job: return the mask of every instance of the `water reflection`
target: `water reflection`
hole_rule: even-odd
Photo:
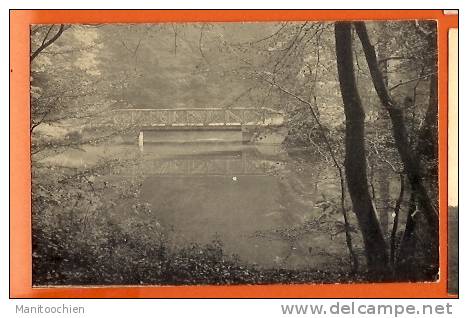
[[[90,165],[105,157],[110,158],[117,156],[129,158],[127,164],[114,169],[111,176],[102,176],[117,184],[128,179],[141,178],[140,200],[151,204],[152,218],[157,219],[173,244],[180,246],[192,243],[206,244],[217,238],[223,243],[225,253],[237,255],[241,260],[267,268],[328,268],[331,263],[337,264],[348,256],[343,233],[339,231],[340,214],[334,211],[334,201],[340,194],[334,170],[321,162],[305,162],[298,157],[287,153],[278,145],[207,144],[185,145],[144,144],[144,151],[140,151],[137,145],[129,145],[90,147],[73,153],[61,154],[48,160],[73,165]]]

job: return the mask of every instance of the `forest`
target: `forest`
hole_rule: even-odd
[[[221,284],[321,283],[393,281],[435,281],[439,272],[437,24],[433,21],[396,21],[336,22],[292,21],[283,22],[119,24],[60,24],[31,26],[31,117],[33,280],[34,285]],[[281,129],[263,127],[255,135],[278,133],[282,138],[273,155],[267,145],[236,146],[235,152],[262,167],[262,176],[228,177],[229,183],[213,178],[154,177],[154,163],[168,154],[156,146],[138,152],[137,138],[140,127],[129,124],[117,127],[103,124],[115,111],[125,109],[167,109],[204,108],[235,109],[240,107],[275,110],[285,115]],[[219,152],[239,160],[226,145],[217,145],[202,158],[219,158]],[[219,228],[197,240],[197,233],[204,233],[203,222]],[[263,202],[247,193],[250,186],[260,193]],[[187,160],[179,154],[183,147],[176,146],[177,160]],[[264,252],[251,251],[257,244]],[[243,186],[234,189],[232,179]],[[218,202],[214,208],[204,201]],[[231,229],[240,221],[238,232]],[[190,217],[180,211],[190,211]]]

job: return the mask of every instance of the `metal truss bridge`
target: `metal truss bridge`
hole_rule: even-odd
[[[282,112],[266,108],[176,108],[172,109],[120,109],[111,111],[105,118],[105,122],[110,124],[128,126],[151,127],[157,126],[162,127],[181,126],[192,127],[203,126],[201,127],[218,126],[282,126],[284,119],[284,115]]]

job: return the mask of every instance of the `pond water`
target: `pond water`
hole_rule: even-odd
[[[128,158],[127,164],[120,166],[110,174],[100,177],[115,185],[131,180],[140,184],[139,199],[151,207],[151,217],[158,221],[171,241],[179,247],[193,243],[206,244],[216,240],[222,242],[225,254],[235,255],[242,261],[264,268],[277,268],[300,269],[304,268],[325,269],[342,266],[349,261],[343,230],[342,215],[338,208],[341,192],[336,171],[332,165],[319,157],[310,155],[300,149],[286,151],[281,145],[208,144],[145,144],[142,149],[135,145],[112,145],[88,146],[80,150],[69,151],[43,160],[51,164],[78,168],[92,165],[105,158]],[[125,223],[125,209],[117,218],[119,223]],[[353,237],[355,245],[360,245],[360,236],[355,232]]]

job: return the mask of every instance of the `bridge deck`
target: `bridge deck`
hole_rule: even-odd
[[[141,129],[143,131],[242,131],[242,125],[225,125],[227,126],[213,125],[201,126],[195,125],[173,125],[169,126],[142,126]]]

